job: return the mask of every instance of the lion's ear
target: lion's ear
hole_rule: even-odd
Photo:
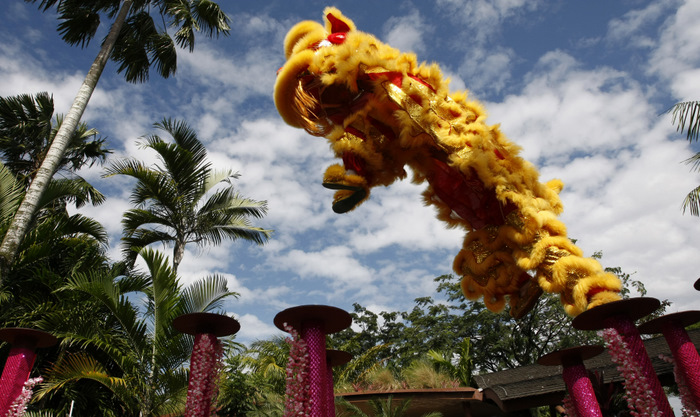
[[[317,22],[311,21],[302,21],[290,29],[285,38],[284,43],[285,57],[288,59],[294,52],[308,48],[313,42],[319,41],[325,37],[323,26]],[[312,36],[307,36],[312,33],[316,34]],[[313,38],[312,40],[308,41],[309,38]]]
[[[328,33],[348,32],[356,30],[355,24],[348,18],[343,15],[337,8],[333,7],[327,7],[324,11],[325,28]]]

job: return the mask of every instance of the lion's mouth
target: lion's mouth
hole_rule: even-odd
[[[332,208],[334,212],[340,214],[345,213],[353,209],[362,201],[367,197],[367,191],[365,187],[332,182],[323,182],[322,185],[326,188],[334,190],[337,190],[334,197]]]
[[[334,84],[325,85],[314,75],[307,73],[299,77],[293,102],[305,130],[313,136],[325,136],[335,126],[342,126],[345,119],[364,107],[368,102],[370,95],[363,87],[355,92],[350,91],[346,86]]]

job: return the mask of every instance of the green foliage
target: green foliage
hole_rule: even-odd
[[[150,167],[137,160],[129,159],[114,162],[108,167],[106,176],[123,175],[137,179],[130,200],[136,207],[125,212],[122,224],[124,228],[124,254],[128,262],[132,264],[139,249],[154,243],[173,244],[173,268],[177,271],[187,244],[192,243],[202,246],[206,244],[219,244],[224,240],[244,239],[259,244],[264,244],[272,231],[251,225],[249,218],[263,218],[267,211],[266,201],[257,201],[242,197],[234,189],[232,182],[239,174],[232,171],[214,171],[207,159],[207,152],[194,131],[185,122],[165,119],[153,126],[171,135],[173,142],[167,142],[157,135],[146,136],[143,147],[157,152],[158,163]]]
[[[331,336],[332,345],[363,358],[363,368],[358,367],[352,362],[337,371],[348,381],[357,383],[365,378],[363,370],[384,366],[396,373],[411,366],[414,361],[430,358],[435,368],[447,373],[464,385],[470,385],[472,372],[492,372],[535,363],[538,358],[553,351],[586,343],[594,344],[601,342],[595,332],[585,332],[573,329],[570,317],[566,315],[557,296],[545,293],[529,313],[519,320],[513,319],[507,312],[494,313],[486,309],[482,302],[465,300],[461,291],[459,278],[450,274],[435,278],[438,293],[445,299],[440,303],[429,297],[417,298],[413,309],[406,312],[388,312],[374,313],[358,304],[354,304],[353,322],[360,330],[347,329]],[[643,296],[646,292],[643,284],[617,268],[610,268],[610,272],[617,274],[624,284],[623,295],[628,297],[633,290]],[[664,308],[670,303],[663,301],[663,307],[656,314],[663,314]]]
[[[405,368],[401,371],[401,376],[406,387],[410,389],[445,388],[455,388],[459,386],[459,381],[452,378],[450,374],[443,372],[435,367],[433,363],[428,358],[414,361],[409,367]]]
[[[470,338],[465,338],[460,345],[458,352],[442,352],[434,350],[428,350],[427,356],[437,370],[447,373],[453,378],[460,382],[461,386],[471,386],[472,382],[472,376],[474,369],[474,364],[472,356],[472,346]],[[455,364],[455,357],[458,358]]]
[[[5,165],[26,188],[34,177],[45,156],[47,151],[63,121],[63,117],[59,115],[53,118],[54,104],[52,96],[45,92],[40,92],[33,96],[26,94],[0,98],[0,158]],[[103,162],[110,152],[105,146],[105,139],[98,136],[97,130],[89,128],[85,123],[80,123],[70,139],[70,143],[56,171],[75,179],[75,172],[83,167]]]
[[[129,14],[121,29],[110,58],[118,64],[118,73],[124,73],[127,82],[143,82],[148,80],[151,67],[155,68],[162,77],[166,78],[174,74],[177,68],[177,52],[175,44],[192,52],[195,44],[195,34],[200,31],[209,38],[228,35],[230,30],[228,17],[220,8],[218,4],[210,0],[167,1],[161,0],[132,0],[123,2],[116,0],[83,1],[79,0],[24,0],[33,3],[39,2],[39,9],[46,11],[55,8],[59,19],[58,30],[63,40],[70,45],[87,46],[95,36],[104,18],[111,19],[115,17],[120,7],[129,7]]]
[[[249,348],[239,350],[235,356],[229,356],[225,361],[224,369],[219,388],[219,408],[217,415],[222,416],[281,417],[284,413],[284,398],[286,379],[286,366],[289,355],[289,346],[284,337],[276,337],[269,340],[254,341]]]
[[[338,401],[336,407],[340,412],[335,413],[343,417],[402,417],[409,408],[411,399],[399,401],[394,401],[393,396],[389,395],[386,399],[374,399],[369,401],[370,411],[371,412],[367,413],[357,406],[344,399]],[[429,412],[420,417],[440,417],[443,415],[438,412]]]
[[[667,112],[672,114],[672,124],[677,125],[677,132],[686,132],[686,137],[688,141],[696,141],[700,136],[700,101],[690,101],[686,102],[680,102],[671,107]]]
[[[164,256],[154,251],[144,250],[141,254],[148,270],[141,272],[129,272],[119,268],[105,269],[75,274],[59,289],[59,293],[85,295],[93,312],[88,315],[80,308],[45,311],[43,318],[36,323],[36,327],[48,330],[62,339],[62,353],[45,372],[46,380],[35,395],[38,401],[60,401],[52,406],[65,409],[66,403],[87,380],[98,384],[96,391],[110,394],[112,411],[120,409],[126,415],[156,416],[183,412],[188,378],[186,364],[192,351],[193,337],[177,332],[172,325],[173,320],[182,314],[211,311],[219,308],[224,297],[235,295],[226,288],[225,281],[218,277],[208,277],[188,288],[182,288]],[[95,407],[94,401],[81,401],[77,406],[88,408]]]
[[[689,142],[697,141],[700,136],[700,101],[689,101],[676,104],[667,111],[667,113],[672,113],[672,124],[677,125],[677,132],[686,132],[686,137]],[[700,185],[689,192],[684,199],[682,206],[683,214],[687,209],[692,216],[700,216]],[[698,152],[684,162],[691,166],[691,171],[700,172],[700,152]]]

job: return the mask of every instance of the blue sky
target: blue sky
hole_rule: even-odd
[[[438,62],[452,80],[452,90],[467,89],[487,107],[490,123],[499,123],[508,137],[523,147],[523,156],[540,167],[542,179],[561,178],[566,185],[561,195],[565,208],[562,218],[587,255],[603,250],[603,265],[620,267],[645,284],[650,296],[673,301],[672,311],[696,308],[699,295],[691,286],[700,275],[700,219],[681,214],[681,200],[700,180],[682,161],[696,151],[675,131],[664,111],[677,101],[700,99],[700,2],[674,0],[638,1],[437,0],[416,2],[339,1],[334,4],[363,30],[402,50],[415,52],[421,60]],[[269,215],[258,224],[276,230],[272,239],[264,248],[237,241],[203,249],[189,247],[180,269],[184,283],[214,272],[224,274],[241,297],[227,308],[242,323],[239,340],[249,341],[276,333],[272,319],[281,309],[302,304],[329,304],[350,310],[354,301],[376,311],[410,309],[415,297],[436,296],[432,278],[451,272],[452,260],[461,246],[464,232],[446,229],[421,202],[421,188],[405,181],[372,191],[372,199],[351,213],[338,215],[331,211],[332,192],[321,187],[322,172],[334,161],[325,141],[284,125],[274,108],[272,94],[276,70],[283,64],[282,41],[287,30],[299,20],[320,20],[325,2],[280,0],[265,2],[219,1],[232,19],[232,35],[216,40],[198,38],[195,53],[180,52],[177,75],[166,81],[155,76],[146,84],[128,85],[110,62],[82,119],[106,136],[116,158],[131,156],[153,162],[154,156],[137,147],[139,137],[153,132],[151,125],[164,117],[182,118],[198,131],[216,167],[238,170],[243,176],[235,183],[242,195],[269,202]],[[58,113],[66,113],[95,54],[97,42],[82,50],[65,45],[57,35],[55,17],[19,0],[0,2],[0,96],[47,91],[54,95]],[[119,257],[120,216],[127,208],[131,182],[120,178],[101,179],[102,169],[97,166],[81,173],[109,196],[106,204],[83,211],[105,224],[110,234],[110,254]]]

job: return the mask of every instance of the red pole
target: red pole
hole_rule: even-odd
[[[646,351],[639,332],[630,318],[624,315],[617,315],[605,319],[604,323],[607,327],[614,328],[618,333],[629,349],[632,355],[631,359],[635,362],[650,385],[652,396],[660,412],[666,417],[675,417],[673,411],[657,376],[653,368],[653,366]]]
[[[19,396],[25,383],[28,379],[36,356],[34,350],[27,347],[19,346],[11,349],[0,379],[0,416],[5,416],[8,412],[11,405]]]
[[[5,416],[8,412],[10,407],[20,394],[23,388],[28,379],[36,357],[35,349],[52,346],[57,342],[57,339],[49,333],[39,330],[23,328],[6,328],[0,330],[0,339],[8,343],[12,346],[0,379],[0,416]]]
[[[323,330],[323,322],[318,320],[309,320],[302,323],[301,337],[306,343],[308,347],[309,361],[309,391],[311,403],[311,417],[326,417],[326,402],[327,398],[326,391],[326,347],[325,334]]]
[[[585,367],[582,362],[574,365],[564,366],[563,371],[563,378],[567,386],[568,391],[572,398],[575,406],[578,417],[603,417],[599,406],[590,380]]]

